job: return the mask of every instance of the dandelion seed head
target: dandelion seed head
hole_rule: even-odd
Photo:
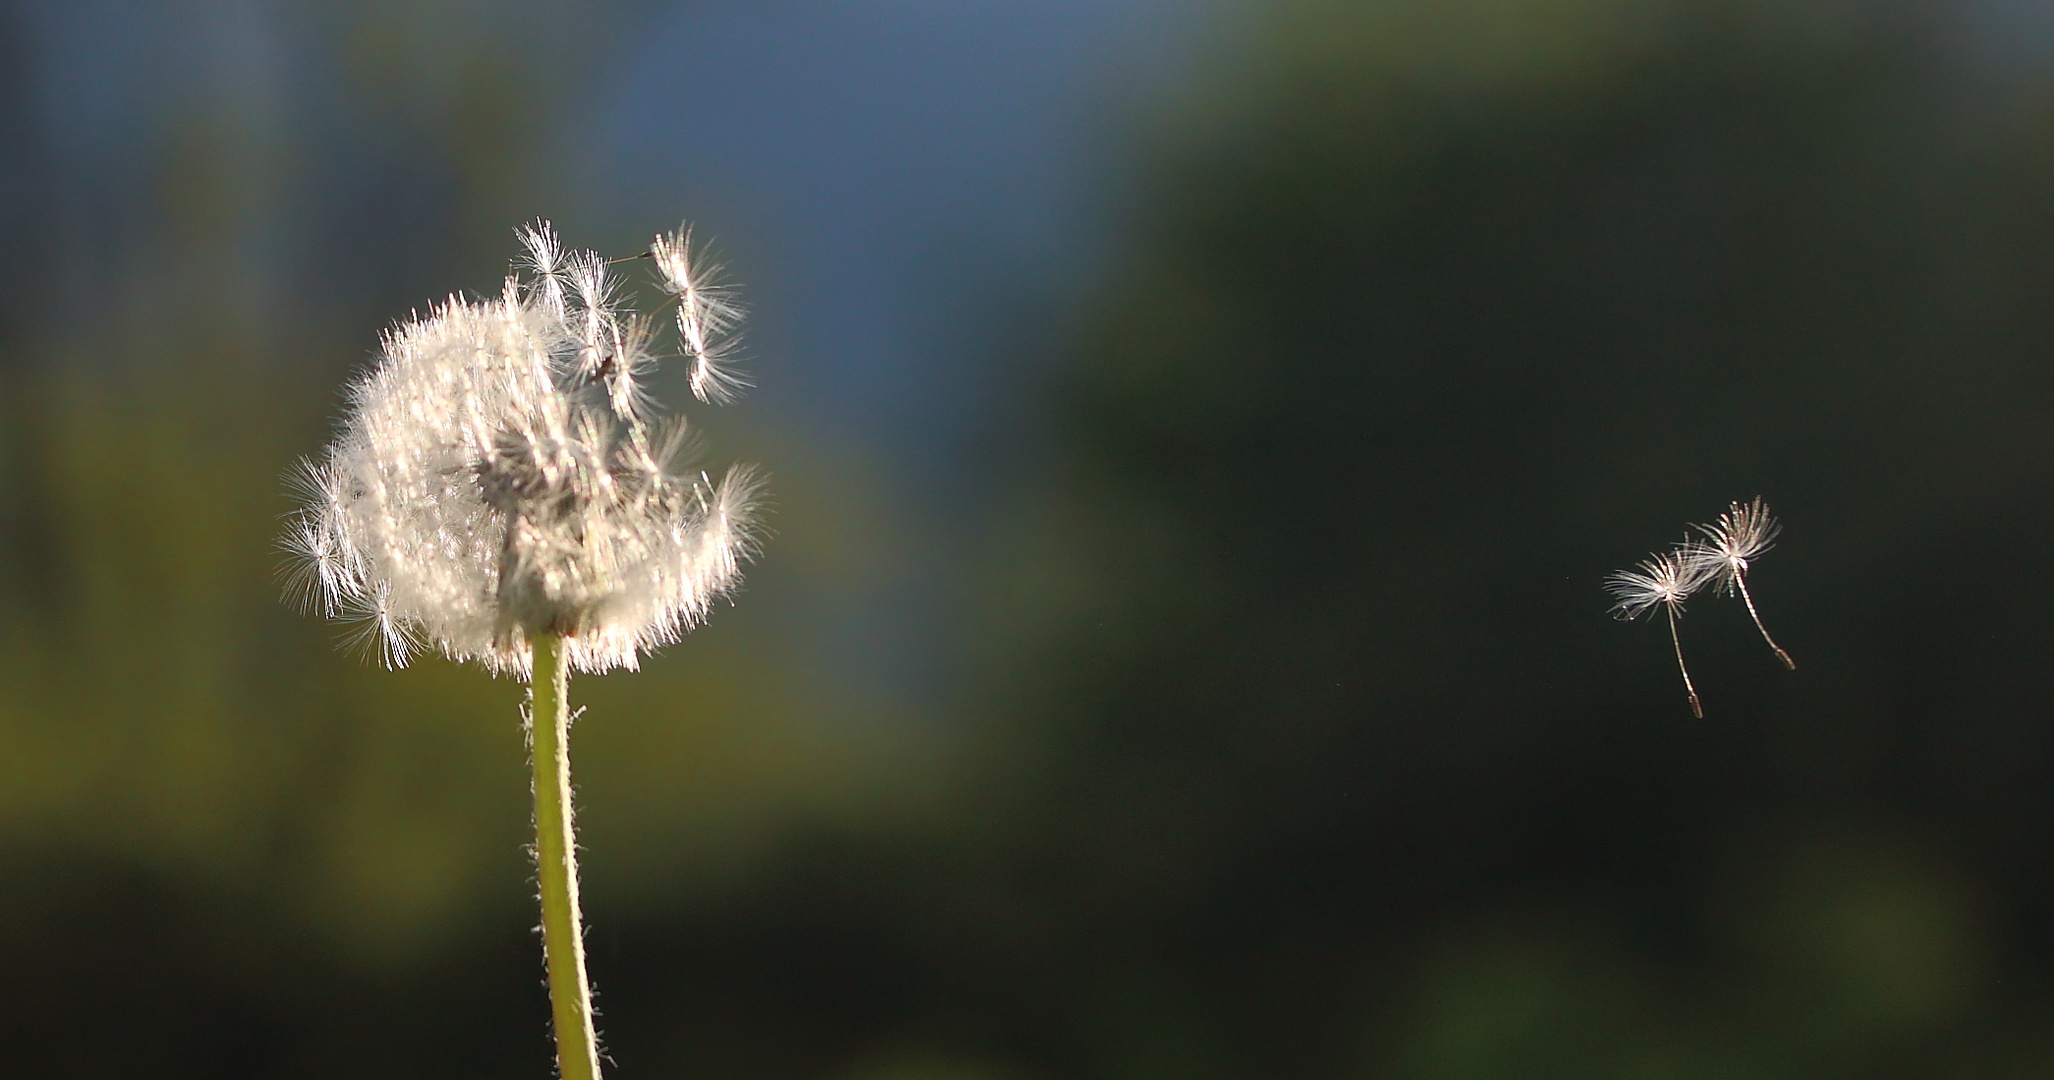
[[[755,544],[756,473],[739,467],[720,480],[679,469],[685,428],[657,419],[643,381],[654,362],[648,322],[622,309],[617,283],[594,253],[566,253],[546,221],[521,230],[527,276],[510,277],[498,298],[478,302],[454,297],[386,331],[379,360],[351,386],[342,432],[318,459],[302,463],[288,478],[303,503],[279,542],[294,564],[287,576],[288,594],[326,615],[358,621],[360,643],[390,666],[401,666],[426,647],[501,673],[526,673],[532,633],[562,634],[567,662],[583,672],[636,667],[643,653],[676,640],[705,617],[713,600],[735,589]],[[739,309],[718,295],[698,300],[701,335],[729,328]],[[668,268],[658,259],[667,284],[692,271],[681,233]]]

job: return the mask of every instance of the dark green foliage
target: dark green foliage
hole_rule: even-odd
[[[2045,1005],[2053,747],[2039,684],[2054,637],[2035,615],[2054,580],[2040,554],[2054,513],[2044,433],[2054,408],[2043,106],[1968,78],[1937,26],[1899,14],[1798,25],[1711,9],[1674,11],[1629,35],[1594,17],[1509,53],[1406,58],[1383,34],[1404,20],[1315,23],[1241,113],[1176,153],[1130,275],[1119,280],[1051,413],[1068,455],[1048,521],[1072,567],[1020,587],[1064,594],[1027,683],[1055,687],[1062,729],[1044,800],[1046,855],[1066,863],[1108,940],[1190,1006],[1224,1076],[1331,1075],[1355,1065],[1416,1076],[1932,1075],[2003,1029],[2028,1039]],[[1601,576],[1757,493],[1783,513],[1789,531],[1749,581],[1804,663],[1786,675],[1761,646],[1737,601],[1695,600],[1683,627],[1709,717],[1691,722],[1664,633],[1605,620]],[[1807,929],[1767,940],[1755,932],[1782,904]],[[1744,900],[1727,887],[1748,875],[1771,880]]]

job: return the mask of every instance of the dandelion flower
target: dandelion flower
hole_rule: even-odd
[[[1708,579],[1705,564],[1691,554],[1694,544],[1687,542],[1679,552],[1651,556],[1632,569],[1615,572],[1607,578],[1606,587],[1616,600],[1611,612],[1618,618],[1630,621],[1659,607],[1665,610],[1676,657],[1694,716],[1703,718],[1701,703],[1684,661],[1677,625],[1687,598]]]
[[[741,564],[752,551],[756,478],[738,468],[718,481],[682,466],[683,422],[656,423],[642,379],[655,363],[648,324],[621,307],[618,285],[598,255],[564,252],[547,223],[522,231],[532,277],[508,279],[500,296],[480,302],[454,297],[386,333],[379,361],[352,386],[342,432],[320,459],[301,464],[293,480],[307,502],[281,544],[298,562],[295,587],[310,607],[364,619],[388,666],[402,666],[421,642],[497,673],[529,674],[534,634],[559,635],[572,668],[588,672],[637,667],[640,655],[674,641],[704,618],[712,602],[739,585]],[[730,397],[739,380],[716,367],[736,309],[686,278],[679,316],[692,307],[694,379]],[[687,270],[681,233],[653,244],[668,285]]]
[[[1688,545],[1688,557],[1699,563],[1705,573],[1715,579],[1718,590],[1729,595],[1738,591],[1763,638],[1787,668],[1794,671],[1794,659],[1769,636],[1747,587],[1746,576],[1753,560],[1772,548],[1781,528],[1758,496],[1750,503],[1733,502],[1714,524],[1693,526],[1705,535],[1705,541]]]
[[[595,1080],[599,1073],[579,909],[568,753],[568,670],[635,669],[644,653],[677,640],[739,584],[741,565],[753,552],[757,480],[751,469],[736,468],[717,481],[684,463],[685,424],[658,419],[644,380],[656,362],[651,322],[627,309],[607,261],[593,253],[566,251],[547,222],[519,231],[527,255],[495,299],[452,298],[386,332],[378,361],[351,386],[342,430],[320,457],[300,463],[287,478],[304,503],[279,541],[292,560],[287,595],[304,609],[359,622],[358,636],[395,668],[428,647],[496,673],[528,676],[542,930],[561,1078]],[[656,239],[648,251],[673,302],[694,395],[705,401],[730,401],[746,382],[728,367],[739,307],[682,231]]]

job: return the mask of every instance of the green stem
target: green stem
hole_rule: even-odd
[[[536,852],[544,948],[561,1080],[599,1080],[596,1039],[585,962],[578,885],[568,749],[567,669],[563,662],[561,637],[554,634],[532,635],[533,671],[530,687],[530,725],[535,806]]]

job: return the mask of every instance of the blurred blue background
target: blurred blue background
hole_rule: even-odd
[[[625,256],[684,219],[713,241],[747,300],[750,394],[731,409],[686,408],[719,462],[757,461],[772,475],[773,536],[736,605],[640,671],[573,683],[592,968],[617,1075],[945,1080],[1042,1077],[2025,1077],[2054,1069],[2054,732],[2046,700],[2054,486],[2054,16],[2034,3],[1545,0],[598,3],[10,0],[0,18],[0,674],[0,1075],[277,1077],[548,1076],[547,1012],[535,940],[520,686],[432,659],[386,673],[336,648],[337,631],[276,602],[283,470],[326,441],[344,383],[392,322],[451,293],[496,290],[522,221],[551,218],[571,243]],[[1758,493],[1789,529],[1749,582],[1799,670],[1780,671],[1735,603],[1704,598],[1680,627],[1709,715],[1689,717],[1662,626],[1609,621],[1602,577]]]

